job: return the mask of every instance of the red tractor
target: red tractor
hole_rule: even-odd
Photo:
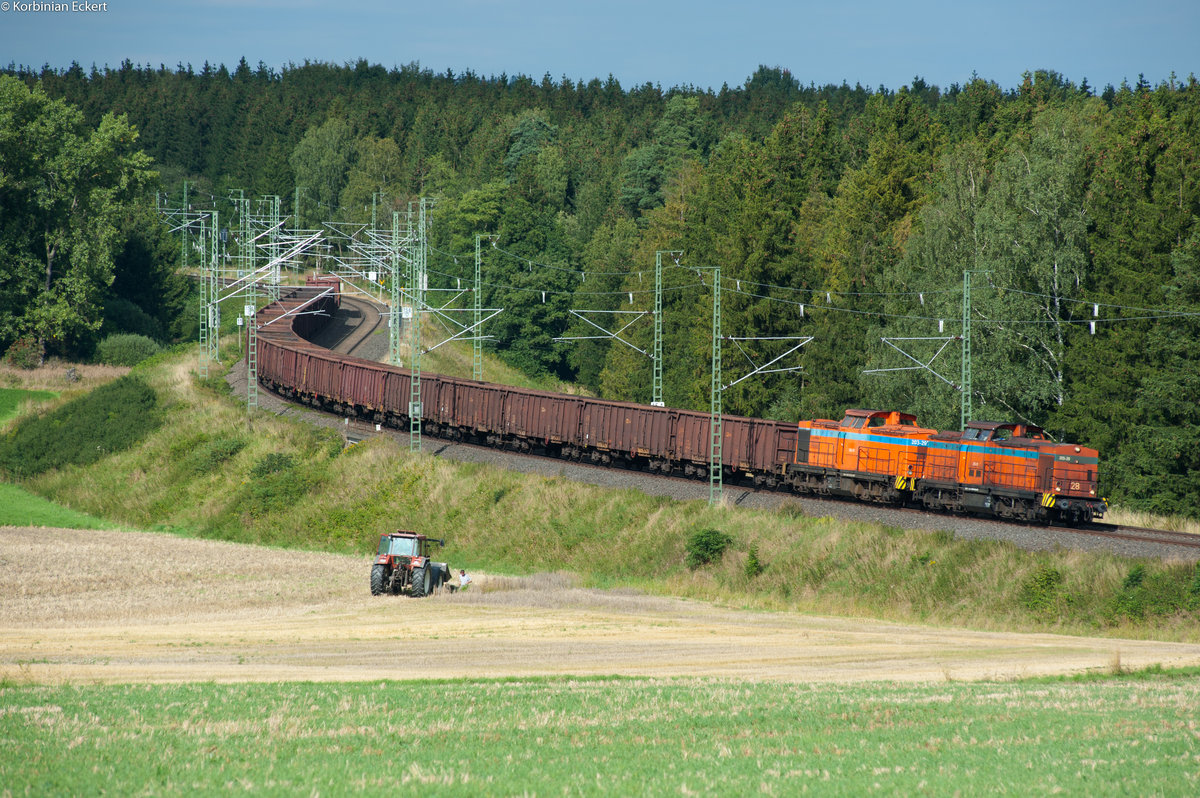
[[[434,544],[444,547],[445,541],[406,531],[383,534],[380,539],[377,556],[371,571],[370,586],[372,595],[380,595],[384,593],[398,594],[408,589],[412,597],[426,597],[450,578],[447,563],[431,561],[430,550]]]

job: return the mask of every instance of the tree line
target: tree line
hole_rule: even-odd
[[[525,371],[577,382],[605,397],[645,402],[651,398],[651,325],[646,317],[622,334],[632,345],[600,339],[558,344],[553,338],[595,333],[570,310],[651,310],[656,252],[670,251],[663,287],[663,395],[667,405],[708,408],[713,276],[688,267],[722,267],[722,333],[726,383],[779,355],[796,335],[813,339],[777,366],[797,369],[746,378],[724,392],[725,412],[786,418],[837,417],[850,405],[911,410],[927,426],[958,427],[964,391],[963,313],[970,319],[970,395],[974,418],[1026,420],[1102,451],[1105,490],[1125,505],[1200,515],[1200,233],[1194,224],[1200,205],[1200,91],[1195,78],[1094,89],[1053,72],[1031,71],[1011,90],[979,77],[943,90],[918,78],[900,89],[805,85],[784,69],[761,67],[741,86],[714,90],[646,85],[625,89],[615,79],[579,81],[429,72],[415,64],[389,70],[374,65],[305,63],[276,71],[242,61],[231,72],[225,66],[42,70],[9,67],[3,97],[25,92],[75,121],[68,151],[124,141],[127,181],[88,196],[110,197],[130,220],[150,206],[145,190],[169,191],[177,202],[185,178],[194,203],[222,203],[232,189],[280,197],[306,228],[330,221],[383,220],[418,197],[432,197],[430,285],[453,286],[472,275],[476,234],[495,236],[484,252],[484,305],[506,309],[485,329],[496,352]],[[14,191],[7,166],[1,173],[0,268],[24,275],[20,295],[0,307],[0,345],[7,346],[63,299],[46,300],[46,234],[33,222],[9,224],[10,208],[37,200]],[[96,253],[122,251],[135,236],[151,261],[173,265],[178,252],[146,216],[103,237],[77,230],[90,243],[73,257],[115,275],[104,295],[154,315],[118,288],[124,267]],[[0,158],[7,158],[14,116],[0,112]],[[59,349],[82,348],[103,324],[94,328],[59,339]]]

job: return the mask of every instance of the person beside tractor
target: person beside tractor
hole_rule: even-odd
[[[451,583],[448,586],[451,593],[458,591],[466,590],[473,580],[468,573],[464,569],[460,569],[459,575],[457,578],[457,584]]]

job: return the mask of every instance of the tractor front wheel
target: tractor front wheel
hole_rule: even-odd
[[[385,589],[385,565],[378,564],[373,566],[371,574],[370,584],[371,594],[376,596],[382,594]]]
[[[412,574],[412,580],[411,595],[415,598],[425,597],[431,593],[431,587],[432,577],[428,563],[414,570]]]

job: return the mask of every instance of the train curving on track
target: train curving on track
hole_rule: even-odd
[[[918,426],[914,417],[904,412],[850,409],[841,420],[788,422],[733,416],[723,416],[722,467],[727,481],[780,490],[1030,522],[1087,523],[1105,514],[1108,503],[1097,494],[1098,456],[1094,449],[1051,441],[1039,427],[1021,423],[971,422],[964,431],[939,431]],[[639,469],[662,475],[705,477],[709,474],[709,413],[557,394],[426,373],[421,374],[419,417],[423,434],[527,453],[538,453],[579,462]],[[258,312],[258,377],[263,386],[289,399],[346,416],[403,429],[410,426],[411,375],[408,370],[335,352],[308,341],[340,306],[339,279],[321,276],[290,292]]]

